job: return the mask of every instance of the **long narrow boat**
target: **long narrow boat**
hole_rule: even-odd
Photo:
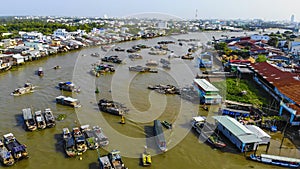
[[[159,148],[162,152],[166,152],[167,151],[167,147],[166,142],[163,131],[161,122],[158,120],[154,120],[154,124],[153,129],[156,142]]]
[[[13,155],[12,157],[11,151],[10,153],[6,147],[5,147],[3,142],[2,141],[1,139],[0,141],[0,160],[4,165],[9,166],[13,165],[15,161],[14,160]]]
[[[34,86],[30,83],[25,83],[24,86],[16,89],[10,94],[13,96],[19,96],[25,94],[34,92],[35,86]]]
[[[265,154],[261,154],[260,156],[254,155],[256,154],[251,154],[250,157],[252,160],[261,162],[263,163],[275,165],[284,167],[293,168],[299,168],[300,166],[300,159],[293,158],[280,156]]]
[[[35,119],[32,114],[31,108],[24,108],[26,109],[22,109],[23,116],[25,125],[26,125],[26,127],[29,131],[33,131],[37,129],[37,127]]]
[[[76,156],[76,151],[74,138],[73,138],[71,133],[68,128],[63,128],[63,133],[64,145],[64,149],[66,153],[69,157],[73,157]]]
[[[55,118],[50,108],[46,108],[44,111],[44,115],[46,123],[46,126],[50,128],[55,126],[56,125]]]
[[[8,134],[3,135],[4,140],[4,144],[6,147],[12,154],[14,158],[15,159],[17,160],[22,158],[26,158],[28,157],[28,153],[26,149],[26,146],[22,144],[16,139],[12,133],[8,133]]]
[[[45,119],[43,115],[42,114],[41,110],[39,110],[35,112],[35,117],[37,125],[37,128],[40,129],[45,129],[47,127]]]

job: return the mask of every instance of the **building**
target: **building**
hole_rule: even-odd
[[[203,104],[220,104],[222,102],[222,98],[219,94],[219,90],[205,79],[194,79],[194,85],[199,94],[200,99],[200,103]]]
[[[218,130],[223,133],[223,135],[227,137],[241,152],[254,151],[257,147],[262,141],[258,136],[248,129],[243,125],[233,118],[232,118],[228,116],[213,116],[214,119],[218,122],[217,127]]]
[[[274,98],[280,104],[279,115],[287,114],[289,118],[289,122],[293,125],[300,125],[300,81],[296,73],[288,72],[283,71],[273,65],[272,65],[267,62],[257,63],[251,64],[252,69],[254,72],[254,80]]]
[[[204,53],[203,53],[198,57],[199,67],[200,68],[212,68],[213,59],[213,55],[210,53],[206,52]]]

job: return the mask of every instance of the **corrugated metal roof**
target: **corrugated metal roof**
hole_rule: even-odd
[[[201,87],[201,88],[207,92],[207,91],[214,92],[219,92],[219,90],[205,79],[194,79],[194,82]]]
[[[240,140],[245,143],[261,142],[260,141],[262,140],[256,136],[253,132],[248,129],[243,125],[233,118],[232,118],[228,116],[213,116],[214,120],[215,119],[221,124],[234,135]]]
[[[289,72],[285,72],[266,62],[262,62],[260,63],[251,64],[251,65],[257,73],[264,77],[265,79],[266,80],[274,86],[283,94],[294,101],[297,105],[300,105],[300,81],[299,81],[294,78],[297,74]],[[297,106],[292,107],[297,111],[296,115],[300,115],[300,108]]]
[[[260,138],[265,137],[271,138],[271,136],[267,134],[267,133],[257,126],[253,125],[245,125],[246,129],[247,128],[255,134]]]

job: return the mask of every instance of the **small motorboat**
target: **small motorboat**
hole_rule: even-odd
[[[142,154],[141,161],[142,159],[142,165],[145,166],[150,166],[152,164],[152,160],[151,156],[149,152],[147,152],[147,146],[145,146],[145,150]]]
[[[164,127],[168,129],[172,129],[172,124],[166,121],[161,121],[161,123]]]
[[[62,68],[58,65],[57,65],[52,68],[54,69],[58,69]]]
[[[38,76],[42,77],[43,75],[44,77],[44,72],[42,67],[39,67],[37,72]]]

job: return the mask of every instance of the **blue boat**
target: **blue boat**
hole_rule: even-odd
[[[260,156],[254,155],[256,154],[251,154],[250,157],[252,160],[257,161],[268,164],[280,166],[284,167],[293,168],[299,168],[300,166],[300,159],[286,157],[273,155],[265,154],[261,154]]]

